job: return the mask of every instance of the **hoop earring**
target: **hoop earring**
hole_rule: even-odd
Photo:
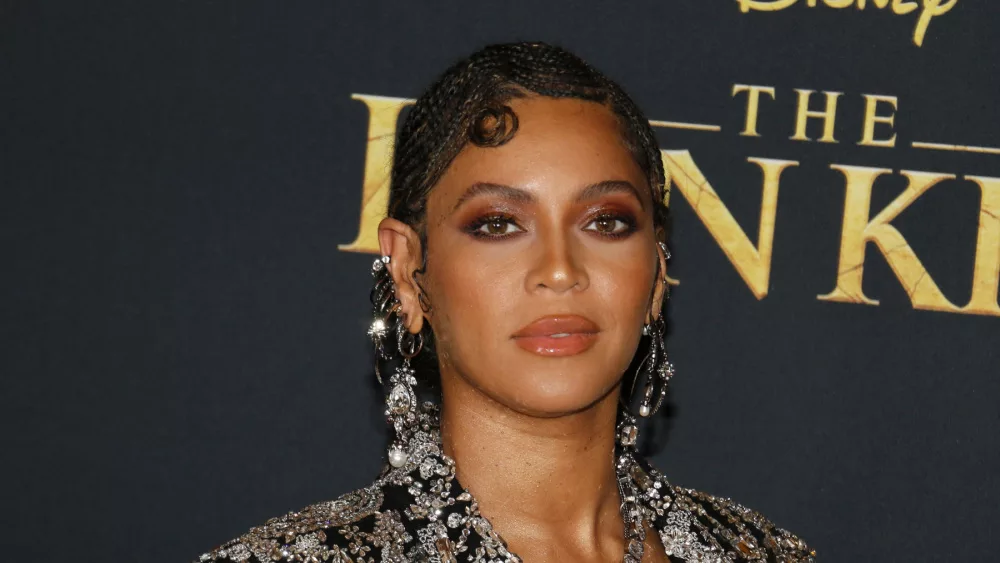
[[[637,380],[641,373],[646,377],[642,398],[639,409],[639,415],[644,418],[651,416],[657,412],[661,406],[667,393],[669,382],[675,373],[673,364],[667,358],[665,346],[665,323],[662,313],[657,319],[643,327],[643,334],[650,336],[650,350],[638,369]]]
[[[398,312],[401,303],[396,299],[394,284],[388,269],[391,256],[381,256],[375,260],[372,266],[372,272],[375,282],[370,294],[370,299],[373,306],[373,319],[367,332],[368,336],[372,339],[375,349],[375,374],[379,384],[383,385],[380,370],[380,360],[390,360],[390,355],[385,346],[385,341],[388,334],[391,316]]]
[[[667,358],[665,342],[665,335],[666,329],[664,316],[662,312],[652,323],[644,325],[642,330],[643,334],[651,337],[650,350],[644,362],[649,361],[646,365],[646,383],[639,411],[640,416],[645,417],[651,416],[657,412],[662,404],[666,395],[669,382],[674,374],[674,366]],[[656,242],[664,256],[664,262],[671,257],[671,253],[664,242]],[[664,301],[669,299],[669,285],[664,271],[660,280],[664,285]],[[659,270],[659,257],[657,257],[657,267]],[[638,368],[642,370],[642,363]],[[659,392],[655,390],[659,385]]]
[[[665,342],[666,323],[662,312],[652,323],[642,325],[642,335],[650,337],[649,351],[638,367],[629,396],[634,395],[635,385],[644,378],[643,392],[638,414],[644,418],[654,415],[662,405],[666,396],[670,381],[675,374],[675,367],[667,358]],[[621,401],[622,411],[617,434],[618,442],[624,447],[634,447],[637,441],[638,428],[636,420],[629,406],[631,401]],[[665,244],[659,241],[658,246],[663,250],[665,258],[670,258],[670,253]],[[669,299],[669,285],[666,285],[664,291],[664,300]],[[665,285],[668,279],[664,274],[662,280]]]
[[[630,395],[634,393],[634,389],[640,378],[645,379],[638,415],[643,418],[651,417],[660,409],[667,393],[670,379],[675,375],[674,365],[667,360],[664,341],[665,325],[662,314],[657,320],[643,326],[643,334],[651,337],[650,350],[638,367]],[[617,442],[627,448],[632,448],[637,444],[638,425],[629,405],[632,401],[620,400],[620,419],[617,429]]]
[[[386,396],[385,417],[396,433],[388,452],[388,460],[391,466],[396,468],[403,467],[408,461],[407,445],[417,429],[417,398],[415,390],[417,383],[415,372],[410,365],[410,360],[422,350],[424,342],[422,333],[412,334],[407,329],[398,315],[395,322],[396,349],[402,360],[390,377],[389,384],[390,390]],[[379,368],[380,359],[390,359],[390,352],[386,344],[391,317],[400,311],[401,305],[395,295],[395,287],[387,267],[391,257],[383,256],[375,260],[372,269],[376,282],[371,294],[374,318],[368,332],[376,347],[375,369],[378,382],[382,384]]]

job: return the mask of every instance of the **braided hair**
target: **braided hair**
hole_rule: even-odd
[[[562,48],[541,42],[519,42],[486,46],[452,65],[419,97],[404,119],[395,147],[389,192],[388,215],[414,228],[426,250],[426,207],[428,195],[467,142],[484,148],[504,145],[517,133],[518,117],[506,102],[533,94],[555,98],[576,98],[604,105],[617,117],[625,145],[647,178],[652,193],[654,228],[660,241],[669,230],[670,214],[664,202],[665,175],[658,144],[650,124],[638,107],[620,86],[577,56]],[[420,354],[423,373],[437,373],[438,368],[430,326],[424,322],[424,354]],[[431,308],[422,286],[419,293],[420,305],[426,313]],[[414,272],[414,279],[425,273],[427,254],[424,250],[421,267]]]

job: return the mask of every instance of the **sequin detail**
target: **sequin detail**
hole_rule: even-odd
[[[277,562],[325,563],[522,563],[481,513],[477,501],[457,482],[454,461],[442,453],[437,415],[433,409],[420,412],[419,427],[407,445],[407,462],[399,468],[386,465],[380,477],[370,486],[271,520],[201,556],[196,562],[272,563]],[[803,540],[767,520],[761,514],[728,499],[672,485],[657,470],[640,458],[628,454],[617,461],[626,469],[627,482],[622,485],[635,499],[634,515],[655,530],[671,562],[704,563],[770,562],[775,563],[815,563],[815,554]]]

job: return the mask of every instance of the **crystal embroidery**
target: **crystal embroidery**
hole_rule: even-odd
[[[480,514],[477,500],[456,481],[455,463],[441,449],[437,410],[427,403],[419,411],[419,427],[406,445],[406,461],[398,468],[387,463],[380,477],[370,486],[271,520],[201,556],[197,562],[271,563],[276,562],[339,563],[398,563],[421,562],[448,563],[521,563],[485,517]],[[734,563],[743,561],[813,563],[816,555],[800,538],[773,524],[760,514],[726,498],[672,485],[654,468],[630,452],[619,457],[620,489],[628,507],[626,524],[643,537],[647,525],[654,530],[671,562],[706,563]],[[637,561],[640,548],[626,544],[626,561]]]

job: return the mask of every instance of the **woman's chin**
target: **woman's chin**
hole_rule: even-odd
[[[609,385],[592,384],[582,385],[580,378],[575,378],[566,385],[559,385],[550,380],[544,385],[523,384],[508,394],[500,390],[496,399],[510,409],[522,414],[543,418],[555,418],[578,413],[594,406],[610,394]]]

